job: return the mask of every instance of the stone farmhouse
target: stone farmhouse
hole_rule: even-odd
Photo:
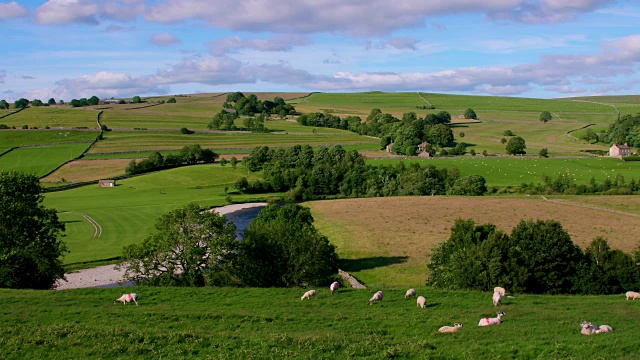
[[[614,144],[610,149],[609,152],[610,157],[620,157],[618,158],[629,156],[631,155],[631,149],[626,143],[623,145]]]
[[[98,180],[99,187],[114,187],[116,184],[116,182],[117,181],[108,179]]]

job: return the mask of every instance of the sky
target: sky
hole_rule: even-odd
[[[238,91],[320,92],[399,91],[551,98],[578,96],[640,94],[640,1],[632,0],[223,0],[94,0],[0,1],[0,32],[3,42],[0,58],[0,99],[11,101],[21,98],[47,100],[52,97],[57,100],[96,96],[103,98]]]

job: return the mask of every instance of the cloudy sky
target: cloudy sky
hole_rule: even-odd
[[[549,98],[588,95],[640,94],[640,1],[590,0],[146,0],[92,0],[0,1],[0,32],[3,42],[0,64],[0,97],[12,101],[21,97],[46,100],[51,97],[67,100],[95,95],[101,98],[230,91],[315,91],[348,92],[376,90],[389,91],[417,91]]]

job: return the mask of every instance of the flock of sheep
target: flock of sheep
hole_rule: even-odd
[[[583,321],[580,325],[582,334],[588,335],[612,332],[613,328],[608,325],[601,325],[598,327],[587,321]],[[495,318],[481,318],[477,326],[487,326],[500,324],[501,320],[505,313],[500,311]],[[114,301],[114,305],[121,301],[125,305],[130,302],[134,302],[137,306],[138,293],[126,293]],[[498,306],[501,302],[506,293],[505,289],[501,287],[495,287],[492,298],[494,306]],[[442,333],[451,333],[459,331],[464,326],[460,323],[455,323],[454,326],[443,326],[438,331]],[[369,301],[369,305],[383,300],[383,291],[377,291]],[[640,293],[630,291],[625,294],[627,300],[633,300],[640,299]],[[301,300],[309,299],[316,296],[316,290],[309,290],[302,295]],[[417,306],[423,309],[426,305],[426,298],[423,296],[417,296]],[[337,292],[340,286],[338,282],[333,282],[330,286],[330,291],[332,295]],[[416,290],[412,288],[406,291],[405,298],[416,297]]]

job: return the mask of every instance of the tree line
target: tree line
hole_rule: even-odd
[[[286,115],[291,115],[295,114],[295,108],[290,104],[286,104],[283,98],[276,96],[273,101],[267,100],[259,100],[255,94],[252,94],[246,96],[241,92],[234,92],[227,95],[226,101],[223,104],[223,109],[233,109],[238,115],[252,116],[263,113],[268,114],[275,114],[282,118],[286,117]]]
[[[640,148],[640,113],[633,115],[628,114],[621,117],[609,126],[603,135],[604,141],[610,144],[623,144],[627,143],[630,147]]]
[[[164,156],[158,152],[154,152],[147,157],[149,158],[137,162],[133,160],[129,163],[125,170],[126,175],[131,175],[144,173],[178,166],[189,165],[193,165],[199,163],[212,163],[220,156],[210,149],[204,149],[198,144],[193,145],[186,145],[176,154],[171,154]]]
[[[556,220],[521,221],[509,235],[492,224],[477,225],[471,220],[458,219],[452,228],[450,237],[446,241],[435,246],[432,252],[427,266],[429,271],[427,284],[441,289],[474,290],[488,291],[495,286],[502,286],[515,293],[552,294],[617,294],[640,288],[640,249],[631,254],[611,249],[606,240],[601,237],[595,238],[584,251],[573,243],[569,235]]]
[[[461,176],[456,168],[448,169],[414,163],[407,165],[401,162],[394,166],[375,166],[366,164],[364,157],[355,150],[347,151],[339,145],[331,147],[321,147],[315,150],[308,145],[298,145],[285,149],[271,149],[267,146],[255,147],[248,156],[241,161],[250,172],[263,171],[262,180],[256,180],[250,183],[246,178],[242,178],[234,184],[235,188],[244,193],[285,192],[289,198],[297,200],[306,200],[340,196],[345,197],[369,197],[415,195],[483,195],[486,191],[486,180],[480,175]]]
[[[310,113],[299,116],[297,122],[306,126],[326,127],[347,130],[363,135],[372,136],[381,138],[381,147],[383,148],[392,143],[392,153],[411,156],[418,154],[418,145],[425,141],[429,143],[424,150],[433,153],[437,148],[452,145],[454,138],[453,132],[450,128],[451,116],[447,111],[441,111],[435,114],[430,113],[421,118],[414,112],[404,113],[401,120],[390,114],[384,113],[379,109],[374,108],[364,122],[359,116],[348,116],[342,119],[335,115],[328,113]],[[464,155],[466,146],[462,142],[462,147],[458,147],[457,152]]]
[[[513,189],[515,193],[530,194],[555,194],[576,195],[593,194],[616,195],[628,195],[637,194],[640,190],[640,184],[632,177],[630,181],[626,181],[623,175],[617,174],[615,178],[607,178],[599,182],[592,176],[587,184],[576,184],[573,176],[565,174],[561,174],[554,178],[543,174],[542,181],[536,184],[530,183],[523,183]]]

